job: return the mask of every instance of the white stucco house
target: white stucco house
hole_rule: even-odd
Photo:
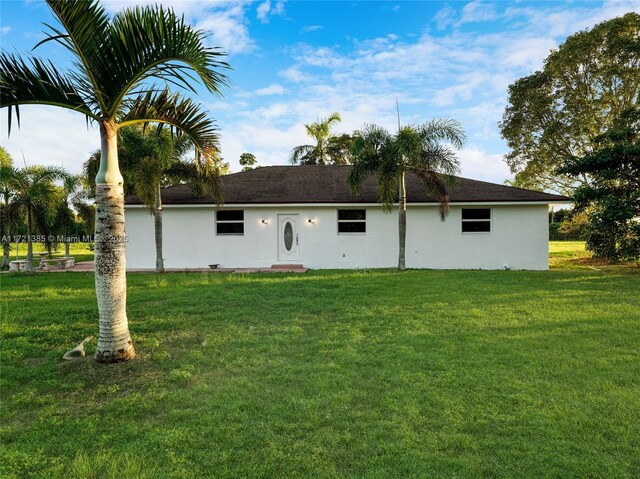
[[[223,204],[218,208],[211,197],[196,197],[187,185],[163,188],[163,247],[165,268],[205,268],[212,264],[219,264],[221,268],[266,268],[279,264],[298,264],[314,269],[382,268],[398,266],[398,209],[386,214],[377,202],[376,180],[373,176],[365,182],[359,195],[351,195],[346,182],[349,166],[271,166],[221,177]],[[406,182],[408,206],[407,213],[406,263],[408,268],[460,269],[517,269],[548,270],[548,205],[570,203],[566,197],[462,178],[450,196],[450,211],[445,221],[440,220],[437,201],[428,195],[420,179],[410,173]],[[153,217],[134,195],[125,199],[127,237],[127,269],[155,268],[155,256]]]

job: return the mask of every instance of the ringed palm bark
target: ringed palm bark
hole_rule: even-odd
[[[61,168],[55,167],[32,166],[19,169],[13,169],[7,180],[8,186],[13,192],[13,204],[27,213],[27,256],[26,273],[34,273],[32,237],[35,215],[48,220],[53,219],[60,205],[59,188],[53,183],[57,180],[64,180],[68,174]]]
[[[61,71],[52,62],[33,58],[27,61],[18,55],[3,52],[0,56],[0,104],[8,109],[10,126],[13,112],[19,122],[19,106],[26,104],[45,104],[73,110],[99,125],[101,145],[100,167],[96,177],[95,280],[99,314],[99,338],[95,357],[98,362],[126,361],[136,356],[130,336],[126,311],[125,240],[123,180],[118,163],[117,130],[131,124],[157,122],[181,130],[190,138],[199,152],[199,166],[204,170],[211,168],[218,153],[218,135],[212,119],[193,101],[167,89],[171,85],[194,92],[197,80],[209,91],[219,95],[221,87],[226,86],[226,78],[222,71],[229,66],[220,60],[222,53],[204,45],[204,33],[192,28],[170,10],[157,6],[126,9],[109,18],[104,9],[97,1],[63,0],[46,0],[60,25],[50,27],[48,37],[38,44],[53,41],[65,47],[73,56],[74,68],[70,71]]]
[[[350,189],[357,195],[365,178],[373,174],[377,174],[378,200],[385,211],[390,212],[396,199],[399,206],[399,244],[398,267],[401,271],[406,269],[405,253],[406,235],[406,199],[405,178],[406,172],[413,172],[421,178],[427,190],[436,196],[440,204],[440,216],[443,221],[448,213],[449,188],[455,184],[455,175],[459,173],[459,163],[453,150],[461,148],[466,139],[460,124],[456,121],[445,119],[431,121],[418,126],[404,126],[394,135],[377,125],[367,125],[354,139],[351,151],[353,158],[353,166],[347,178]]]

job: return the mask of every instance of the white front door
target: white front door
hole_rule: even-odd
[[[278,215],[278,232],[279,236],[278,241],[278,261],[297,261],[299,257],[298,218],[298,214],[292,214],[290,215]]]

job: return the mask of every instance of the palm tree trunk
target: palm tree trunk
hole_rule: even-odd
[[[405,178],[405,174],[403,170],[400,177],[399,186],[399,218],[398,222],[399,228],[399,250],[398,269],[402,271],[406,270],[405,258],[406,238],[406,199]]]
[[[31,206],[27,206],[27,255],[26,272],[32,274],[30,273],[34,273],[33,259],[32,240],[32,215]]]
[[[2,268],[5,269],[9,267],[10,257],[10,243],[7,241],[3,243],[3,251]]]
[[[65,233],[64,231],[65,237],[65,257],[69,257],[70,255],[70,241],[67,227],[65,227]]]
[[[10,257],[10,238],[11,228],[9,225],[9,207],[8,198],[5,193],[5,198],[4,211],[1,213],[5,216],[3,219],[3,225],[4,227],[2,233],[4,237],[3,240],[3,248],[2,269],[6,269],[9,267]]]
[[[160,273],[164,272],[164,268],[162,246],[162,211],[161,190],[160,183],[156,187],[154,207],[154,219],[155,235],[156,257],[156,273]]]
[[[126,310],[126,285],[124,200],[123,179],[119,169],[117,151],[117,131],[114,124],[104,120],[101,125],[101,153],[100,168],[96,177],[96,191],[95,202],[96,212],[95,235],[95,282],[99,313],[99,336],[95,359],[99,362],[111,362],[126,361],[135,358],[135,352],[129,332]]]

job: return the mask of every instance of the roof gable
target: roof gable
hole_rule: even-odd
[[[330,166],[306,165],[302,166],[270,166],[232,174],[220,177],[224,205],[243,204],[370,203],[377,203],[377,188],[375,174],[364,180],[360,195],[353,195],[349,190],[346,179],[351,167],[334,165]],[[450,193],[450,203],[485,202],[567,202],[569,198],[557,195],[464,178],[459,178],[458,184]],[[182,185],[162,189],[162,201],[164,205],[181,204],[216,204],[211,196],[196,197],[188,186]],[[407,202],[412,203],[426,203],[437,202],[436,198],[428,194],[421,179],[413,173],[408,173],[406,177]],[[134,195],[128,195],[124,201],[128,204],[141,204],[140,200]]]

